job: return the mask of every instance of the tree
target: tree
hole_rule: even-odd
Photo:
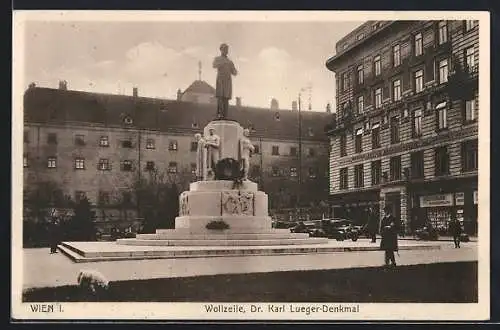
[[[96,232],[95,219],[96,217],[94,211],[92,211],[91,204],[86,196],[79,199],[77,202],[73,203],[74,214],[72,218],[67,222],[63,222],[63,226],[62,230],[64,239],[70,240],[81,241],[91,241],[96,240]]]

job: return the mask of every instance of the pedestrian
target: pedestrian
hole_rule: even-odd
[[[385,266],[390,266],[391,264],[395,268],[396,264],[394,252],[398,250],[398,234],[400,229],[399,220],[395,218],[392,214],[392,210],[391,206],[387,205],[384,208],[384,216],[381,221],[381,240],[380,249],[385,251]]]
[[[371,206],[368,210],[368,220],[366,228],[367,232],[368,235],[371,240],[371,243],[376,243],[376,237],[378,230],[379,223],[378,218],[376,214]]]
[[[53,219],[50,223],[49,225],[50,243],[50,254],[58,253],[57,252],[57,247],[59,243],[59,224],[57,219]]]
[[[460,248],[460,240],[462,232],[462,228],[461,224],[457,219],[453,219],[450,223],[450,231],[453,237],[455,248]]]

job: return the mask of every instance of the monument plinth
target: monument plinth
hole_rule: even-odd
[[[235,180],[201,180],[190,184],[190,189],[179,196],[179,215],[175,220],[175,229],[160,229],[154,234],[139,234],[134,238],[117,240],[117,244],[128,245],[209,246],[236,246],[316,244],[328,242],[326,238],[309,238],[307,234],[299,233],[291,233],[286,229],[272,229],[272,220],[268,213],[268,197],[266,193],[258,190],[258,185],[250,180],[241,180],[241,177],[235,177]],[[232,159],[242,165],[241,158],[242,153],[240,141],[245,139],[244,130],[237,121],[217,120],[209,123],[204,129],[204,141],[216,141],[217,148],[212,149],[208,154],[207,161],[200,166],[211,168],[210,160],[217,159],[221,161]]]

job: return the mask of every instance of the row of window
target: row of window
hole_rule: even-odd
[[[438,61],[437,70],[438,83],[441,84],[448,82],[449,68],[449,60],[446,58]],[[412,83],[413,81],[412,90],[416,93],[421,93],[424,89],[424,69],[420,69],[413,72],[413,76]],[[391,101],[396,102],[402,100],[402,80],[398,78],[391,81]],[[383,87],[378,87],[373,90],[372,98],[374,106],[377,109],[381,108],[383,103]],[[466,54],[466,65],[471,68],[475,68],[474,51],[474,47],[470,47],[465,50]],[[363,113],[365,109],[365,100],[363,95],[357,97],[356,108],[356,112],[359,114]],[[362,67],[360,71],[358,68],[358,82],[364,80]],[[343,105],[344,109],[348,104],[348,101]]]
[[[423,55],[423,34],[420,32],[413,35],[413,54],[417,57]],[[438,44],[441,45],[449,41],[447,22],[445,21],[438,22]],[[397,67],[402,64],[401,57],[401,48],[400,44],[392,45],[392,56],[391,61],[393,67]],[[381,75],[382,71],[382,62],[381,55],[376,55],[373,60],[373,71],[375,76]],[[465,53],[466,65],[470,68],[474,67],[474,48],[470,47],[463,52]],[[364,65],[360,64],[357,68],[357,84],[363,84],[365,79],[364,72]],[[347,72],[342,75],[342,89],[345,90],[350,86],[350,76]],[[472,30],[475,26],[475,21],[465,21],[465,30],[467,31]]]
[[[389,165],[389,175],[382,172],[381,160],[371,161],[371,186],[378,185],[383,182],[392,181],[398,181],[402,179],[401,156],[395,156],[390,158]],[[461,143],[462,172],[468,172],[478,170],[478,144],[477,140],[472,140]],[[449,155],[447,146],[442,146],[434,149],[434,160],[435,176],[449,175]],[[424,151],[418,151],[410,154],[411,163],[411,167],[404,170],[405,177],[415,179],[424,178]],[[354,187],[359,188],[364,187],[364,164],[354,165]],[[348,189],[348,167],[340,168],[339,177],[340,189]]]
[[[441,102],[435,107],[436,115],[436,130],[439,131],[448,128],[448,110],[446,102]],[[422,123],[423,113],[422,109],[415,109],[412,114],[412,138],[419,138],[422,134]],[[394,116],[390,118],[390,144],[400,143],[400,121],[398,116]],[[476,111],[476,104],[475,100],[469,100],[465,102],[463,114],[465,123],[476,120],[475,109]],[[376,149],[381,147],[380,142],[380,125],[378,122],[371,125],[372,144],[372,149]],[[355,153],[359,153],[363,151],[362,138],[364,130],[363,128],[356,129],[354,142],[355,148]],[[346,139],[346,135],[340,135],[340,157],[347,156]],[[370,129],[368,121],[365,125],[366,130]],[[407,114],[403,114],[403,116],[407,116]]]

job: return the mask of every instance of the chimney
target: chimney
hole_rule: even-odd
[[[63,80],[59,81],[59,90],[67,90],[67,82],[66,80]]]
[[[241,107],[242,103],[241,105],[241,97],[236,97],[236,105],[237,107]]]
[[[35,88],[36,87],[36,83],[35,82],[31,82],[28,87],[30,89]]]
[[[180,89],[178,89],[177,92],[177,101],[181,101],[182,93]]]
[[[292,109],[293,111],[297,111],[298,109],[297,105],[297,101],[293,101],[292,104]]]
[[[137,87],[133,87],[133,97],[138,97],[138,88]]]
[[[277,110],[279,109],[279,105],[278,101],[274,98],[271,100],[271,104],[270,106],[271,110]]]

